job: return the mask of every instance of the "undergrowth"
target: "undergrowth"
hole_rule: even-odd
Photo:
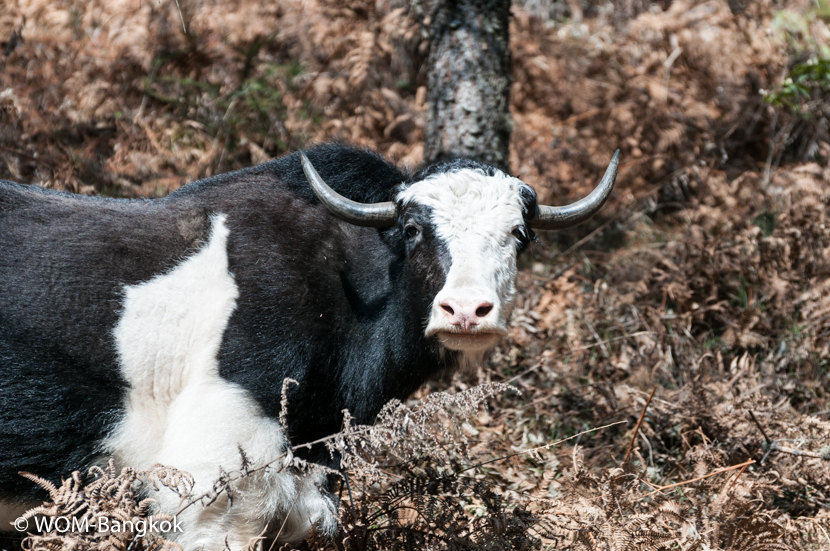
[[[470,422],[487,411],[485,401],[512,395],[504,384],[493,383],[476,386],[455,394],[434,393],[408,406],[393,401],[383,410],[374,426],[354,426],[346,414],[343,431],[324,440],[331,452],[342,457],[342,480],[350,483],[340,508],[340,533],[334,542],[313,537],[309,545],[315,549],[379,550],[383,549],[510,550],[561,548],[578,550],[721,549],[725,551],[821,549],[830,524],[830,514],[821,506],[830,500],[830,423],[781,409],[754,389],[746,390],[758,375],[753,359],[745,355],[736,365],[739,374],[727,381],[704,368],[695,381],[677,394],[663,390],[645,400],[638,423],[623,433],[605,432],[618,422],[503,456],[477,451]],[[171,512],[158,511],[147,490],[175,491],[182,499],[182,507],[211,507],[222,492],[232,492],[232,482],[263,469],[292,470],[298,475],[321,468],[293,457],[294,447],[262,466],[243,464],[242,470],[227,470],[207,495],[191,496],[192,476],[161,464],[143,473],[125,467],[118,476],[111,460],[106,470],[94,466],[86,479],[76,471],[58,487],[33,475],[24,475],[49,491],[49,501],[23,515],[93,521],[102,515],[132,529],[113,532],[50,531],[31,535],[22,543],[27,551],[170,549],[178,545],[159,536],[144,536],[131,528],[154,514],[158,520],[172,519]],[[521,458],[543,469],[535,489],[517,494],[487,474],[486,467]],[[582,447],[572,442],[582,437],[607,441],[630,440],[627,452],[610,467],[586,469]],[[665,431],[677,432],[683,442],[681,455],[660,448]],[[571,444],[569,468],[549,464],[557,450]],[[634,445],[646,433],[647,448]],[[785,489],[802,485],[798,497]],[[553,496],[549,485],[557,479],[558,489]]]

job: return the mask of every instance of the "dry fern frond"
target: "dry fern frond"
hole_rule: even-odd
[[[29,533],[22,543],[24,551],[128,551],[181,551],[181,547],[159,534],[124,530],[98,531],[99,521],[103,518],[110,528],[117,522],[121,526],[144,526],[151,515],[159,521],[172,520],[171,516],[154,510],[155,501],[151,499],[140,499],[140,488],[148,480],[158,481],[174,490],[189,491],[192,486],[192,477],[188,474],[169,467],[159,465],[147,471],[137,471],[126,467],[117,475],[114,460],[110,460],[105,468],[94,466],[89,469],[87,481],[77,470],[58,487],[47,480],[28,473],[20,473],[49,492],[49,501],[24,513],[23,518],[31,519],[37,516],[46,517],[36,524],[46,528],[40,533]],[[57,523],[58,517],[68,522],[66,531]]]

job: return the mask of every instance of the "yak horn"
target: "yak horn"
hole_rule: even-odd
[[[572,204],[556,207],[552,206],[538,205],[534,218],[529,221],[532,228],[546,230],[563,229],[575,226],[586,221],[598,212],[609,196],[613,188],[618,169],[620,151],[617,149],[600,183],[588,196]]]
[[[393,225],[396,219],[396,208],[394,202],[384,202],[372,204],[366,204],[354,201],[340,195],[324,182],[305,154],[300,151],[300,156],[304,173],[315,194],[334,216],[349,223],[360,226],[381,228]]]

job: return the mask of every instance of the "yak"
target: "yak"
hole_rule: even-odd
[[[146,469],[160,462],[193,474],[196,494],[210,488],[222,469],[238,465],[240,448],[253,464],[268,462],[290,446],[313,441],[340,430],[344,408],[359,422],[369,424],[388,400],[406,398],[436,372],[477,362],[505,335],[516,291],[517,258],[535,237],[534,229],[562,229],[584,222],[599,210],[612,190],[618,167],[617,151],[599,185],[585,198],[565,207],[543,206],[531,186],[495,167],[464,158],[437,163],[413,174],[366,150],[328,143],[250,168],[190,183],[160,199],[118,199],[83,196],[0,180],[0,501],[8,519],[41,497],[19,470],[53,480],[114,458],[117,465]],[[314,529],[327,536],[336,533],[336,504],[321,475],[298,477],[282,470],[263,470],[240,481],[236,498],[186,510],[177,541],[186,549],[240,548],[275,523],[283,526],[282,540],[297,541]],[[299,383],[290,388],[287,428],[280,423],[282,382],[289,377]],[[179,498],[168,491],[156,496],[163,508],[175,511]],[[310,461],[333,462],[324,449],[310,450]]]

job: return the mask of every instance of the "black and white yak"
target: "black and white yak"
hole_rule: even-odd
[[[276,458],[288,445],[309,442],[339,430],[345,408],[361,423],[370,423],[389,399],[404,399],[439,369],[477,361],[504,336],[516,291],[517,258],[534,237],[533,229],[565,228],[583,222],[599,210],[613,188],[619,157],[615,154],[601,183],[589,196],[567,207],[540,206],[533,188],[496,168],[464,159],[437,164],[413,176],[371,152],[327,144],[251,168],[188,184],[161,200],[128,200],[85,197],[0,180],[0,499],[7,516],[41,497],[18,471],[27,471],[53,480],[114,457],[118,465],[146,469],[159,462],[194,474],[197,494],[209,489],[221,469],[238,466],[240,447],[255,465]],[[231,550],[242,548],[270,523],[286,521],[282,539],[301,540],[312,528],[326,535],[336,532],[336,508],[321,478],[264,471],[245,479],[233,502],[187,509],[177,541],[186,549],[223,549],[226,533]],[[288,435],[279,424],[281,390],[285,377],[299,382],[289,393]],[[157,494],[163,507],[175,510],[179,499],[169,491]],[[319,450],[310,458],[323,463],[328,456]]]

